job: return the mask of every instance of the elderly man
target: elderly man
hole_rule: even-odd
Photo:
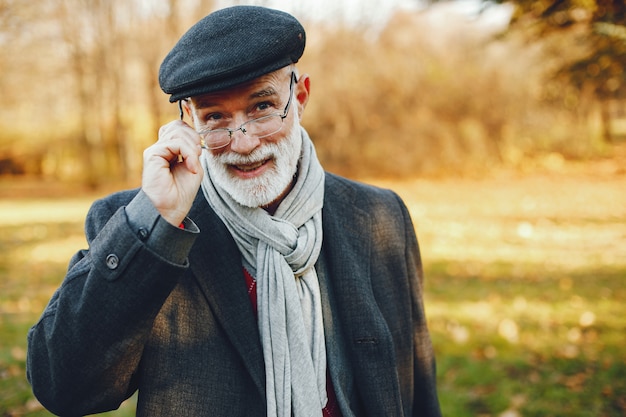
[[[60,415],[84,415],[115,409],[138,389],[137,416],[439,416],[433,353],[424,315],[421,262],[414,229],[405,206],[394,193],[357,183],[323,172],[313,145],[299,121],[309,98],[311,79],[294,68],[305,48],[305,31],[291,15],[262,7],[238,6],[216,11],[193,26],[165,58],[160,70],[160,85],[192,120],[194,127],[176,120],[160,128],[158,141],[144,151],[144,169],[141,189],[117,193],[93,204],[85,223],[89,249],[75,253],[64,281],[29,334],[27,374],[37,398],[51,411]]]

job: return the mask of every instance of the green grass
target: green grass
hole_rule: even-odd
[[[528,276],[510,279],[502,265],[492,272],[488,266],[479,276],[450,276],[440,272],[444,263],[427,268],[429,292],[427,302],[430,311],[431,331],[437,355],[440,397],[444,414],[448,416],[496,416],[508,410],[517,412],[521,416],[570,416],[575,417],[622,416],[626,411],[626,365],[624,352],[626,329],[623,312],[626,295],[623,284],[626,270],[590,270],[568,275],[567,279],[557,273],[544,275],[538,280],[533,278],[536,272],[529,266]],[[495,272],[500,278],[490,277]]]
[[[425,266],[427,315],[437,357],[440,400],[445,417],[528,417],[537,416],[616,417],[626,415],[626,288],[626,182],[624,178],[558,179],[546,179],[431,181],[384,184],[397,190],[408,204],[416,224]],[[0,200],[0,416],[50,416],[33,397],[24,375],[27,331],[38,318],[63,276],[70,256],[85,245],[82,230],[83,219],[93,197],[42,200]],[[132,400],[110,416],[134,416]]]

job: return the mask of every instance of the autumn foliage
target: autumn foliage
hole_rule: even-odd
[[[308,46],[299,68],[312,76],[312,96],[303,121],[316,144],[322,162],[328,170],[351,176],[389,176],[442,175],[489,171],[493,166],[523,167],[533,158],[554,152],[566,158],[583,158],[611,152],[602,139],[599,110],[594,101],[582,101],[582,93],[566,88],[567,82],[553,77],[556,62],[580,53],[569,34],[532,39],[517,32],[503,33],[507,25],[495,30],[479,21],[457,16],[436,20],[429,11],[399,11],[382,28],[362,24],[338,26],[302,18],[308,31]],[[159,89],[156,76],[161,59],[185,29],[212,8],[210,2],[195,2],[195,7],[183,8],[173,0],[161,8],[139,9],[139,2],[58,0],[36,8],[27,2],[13,4],[13,27],[8,25],[2,52],[3,111],[0,117],[0,174],[27,175],[59,180],[79,181],[94,187],[110,181],[136,181],[141,173],[141,151],[155,140],[159,125],[179,116],[176,108]]]

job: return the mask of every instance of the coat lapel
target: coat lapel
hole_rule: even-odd
[[[224,224],[208,205],[200,191],[189,214],[201,231],[189,255],[190,267],[206,299],[217,319],[222,325],[230,340],[240,355],[261,394],[265,399],[265,373],[263,356],[256,319],[248,296],[242,269],[241,256],[235,243]]]
[[[355,383],[364,406],[369,415],[402,415],[399,384],[395,366],[395,352],[390,331],[378,307],[372,291],[369,256],[372,234],[371,216],[364,207],[357,204],[355,190],[345,182],[339,181],[331,175],[327,175],[323,219],[324,235],[323,252],[329,276],[328,281],[334,295],[342,327],[346,333],[344,337],[348,348],[349,360],[353,363]]]

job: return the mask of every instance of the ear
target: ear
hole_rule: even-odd
[[[301,119],[304,110],[308,102],[310,91],[310,78],[308,74],[302,74],[299,78],[296,85],[296,89],[295,93],[298,106],[298,114]]]
[[[190,104],[190,99],[186,99],[181,101],[182,107],[186,115],[192,119],[193,120],[191,112]]]

